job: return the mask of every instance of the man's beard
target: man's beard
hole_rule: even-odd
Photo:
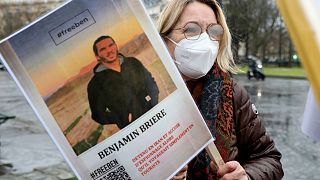
[[[117,58],[113,59],[115,60],[110,61],[105,58],[101,57],[99,57],[99,61],[104,63],[111,64],[115,62],[116,62]]]

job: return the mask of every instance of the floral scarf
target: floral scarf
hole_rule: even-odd
[[[216,63],[210,72],[204,77],[196,81],[191,81],[187,83],[189,90],[194,98],[207,125],[213,136],[216,138],[215,143],[224,161],[227,161],[229,157],[231,144],[232,140],[232,133],[234,124],[233,119],[233,100],[232,79],[229,73],[223,72]],[[217,165],[214,171],[210,167],[210,159],[205,150],[200,153],[189,163],[188,168],[188,172],[187,179],[191,180],[196,179],[206,179],[210,180],[217,179]]]

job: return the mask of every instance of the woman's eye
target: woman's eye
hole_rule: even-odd
[[[184,32],[189,33],[194,33],[198,32],[197,28],[187,27],[189,28],[186,28]]]

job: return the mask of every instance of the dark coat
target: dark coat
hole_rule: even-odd
[[[233,94],[232,98],[233,112],[233,116],[231,121],[233,125],[228,124],[228,127],[222,127],[222,129],[226,131],[223,133],[228,133],[228,139],[226,135],[219,140],[217,139],[221,137],[221,133],[216,140],[216,144],[218,149],[225,161],[238,161],[247,173],[249,179],[260,180],[280,180],[283,176],[282,166],[280,161],[281,153],[276,149],[275,144],[271,137],[267,134],[256,109],[253,105],[245,89],[233,80],[232,88]],[[215,170],[211,171],[209,165],[210,161],[202,151],[198,156],[191,161],[188,166],[187,180],[196,180],[200,179],[209,180],[216,179],[217,167],[212,168]],[[193,96],[197,101],[197,96],[198,92],[193,91]],[[223,123],[216,123],[217,126],[226,125]],[[220,144],[222,140],[227,145]],[[217,136],[216,132],[211,132]],[[227,109],[229,108],[224,106],[223,108]],[[198,88],[190,88],[194,90]],[[219,121],[223,119],[216,119]]]
[[[266,132],[266,130],[261,121],[260,117],[258,116],[258,112],[254,112],[254,108],[252,108],[252,103],[245,89],[241,86],[234,82],[233,86],[234,94],[235,125],[235,132],[236,140],[233,144],[232,150],[229,156],[229,160],[236,160],[242,165],[249,177],[249,178],[257,180],[280,180],[283,176],[283,172],[281,162],[280,163],[281,154],[276,148],[274,142]]]

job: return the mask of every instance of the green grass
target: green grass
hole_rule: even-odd
[[[306,77],[306,75],[304,69],[301,67],[263,67],[263,70],[266,76],[275,76],[292,77]],[[248,69],[248,66],[240,67],[240,68],[243,72],[238,73],[240,74],[246,74]]]
[[[71,177],[73,178],[64,179],[67,180],[79,180],[75,177]]]
[[[81,115],[77,117],[76,120],[71,123],[71,125],[69,125],[69,126],[64,132],[65,137],[79,122],[83,116]]]
[[[84,113],[83,114],[83,115],[78,116],[68,127],[64,132],[65,137],[76,125],[77,125],[84,116],[88,113],[89,109],[86,109]]]
[[[99,125],[97,129],[93,132],[91,134],[87,139],[82,140],[75,145],[73,147],[74,150],[77,155],[78,155],[92,147],[97,144],[99,138],[103,130],[103,125]]]

